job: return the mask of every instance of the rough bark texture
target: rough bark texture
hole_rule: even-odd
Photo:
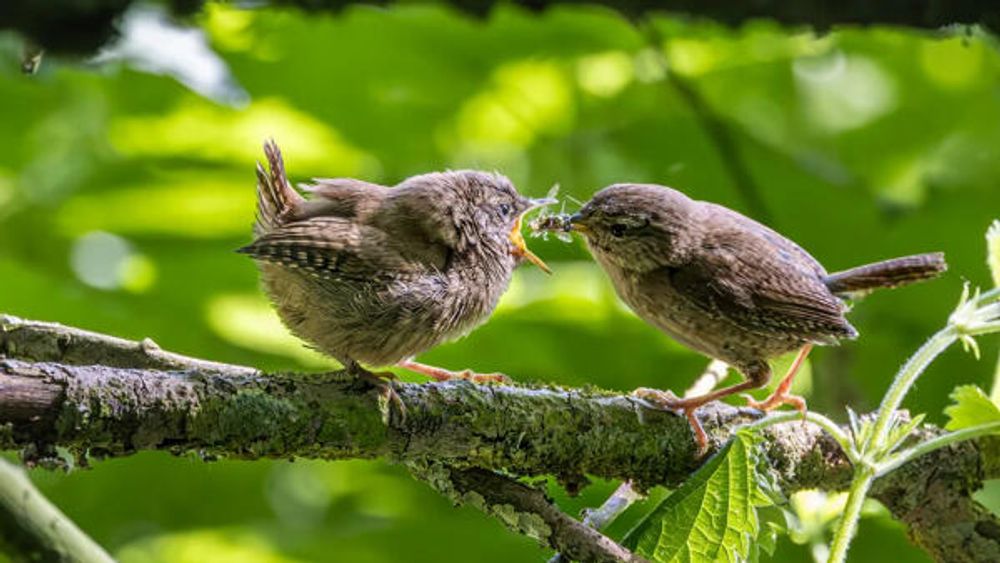
[[[410,463],[411,473],[457,504],[469,504],[498,519],[511,529],[561,551],[571,560],[607,563],[646,563],[645,559],[634,554],[589,526],[561,512],[540,490],[485,469],[473,468],[460,470],[437,463]]]
[[[570,490],[586,484],[586,475],[633,481],[639,487],[678,484],[700,465],[686,420],[673,414],[650,410],[633,398],[600,391],[503,385],[482,386],[464,382],[395,385],[406,410],[405,417],[369,384],[342,373],[265,375],[249,368],[192,360],[163,352],[153,344],[126,341],[62,326],[4,317],[0,322],[0,390],[0,444],[6,449],[21,448],[29,462],[47,462],[55,445],[93,456],[115,456],[153,449],[233,457],[384,458],[408,464],[415,474],[458,502],[471,502],[514,528],[584,561],[630,561],[614,542],[559,512],[540,492],[494,472],[520,476],[556,475]],[[989,438],[961,444],[927,455],[877,482],[873,494],[909,527],[911,537],[940,561],[1000,561],[1000,522],[970,497],[984,479],[1000,477],[1000,440]],[[767,455],[778,483],[786,493],[805,488],[843,489],[851,478],[851,467],[836,443],[812,424],[791,423],[768,428]],[[717,449],[739,424],[754,420],[754,411],[721,405],[706,407],[702,420]],[[927,425],[919,433],[922,440],[941,431]],[[86,365],[101,360],[115,365]]]

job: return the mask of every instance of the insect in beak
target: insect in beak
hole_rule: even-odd
[[[584,222],[584,216],[579,212],[572,215],[568,218],[568,222],[569,230],[575,231],[580,233],[586,235],[592,232]]]
[[[513,255],[517,257],[522,257],[538,267],[543,271],[548,274],[552,273],[551,269],[545,264],[543,260],[528,249],[524,238],[521,231],[522,225],[523,214],[534,209],[557,202],[556,198],[542,198],[529,200],[529,206],[517,219],[509,235],[509,238],[514,247]]]

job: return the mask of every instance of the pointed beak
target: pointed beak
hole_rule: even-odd
[[[522,220],[525,213],[537,208],[556,203],[558,202],[555,198],[540,198],[529,200],[529,205],[522,214],[516,221],[509,235],[510,242],[514,245],[513,255],[517,257],[522,257],[538,267],[543,271],[548,274],[552,273],[551,269],[545,264],[543,260],[528,249],[524,238],[521,231],[522,227]]]
[[[577,212],[568,218],[569,229],[585,235],[591,232],[590,230],[584,222],[585,218],[581,213]]]

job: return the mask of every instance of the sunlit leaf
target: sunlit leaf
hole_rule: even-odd
[[[253,215],[254,183],[235,174],[203,173],[172,174],[159,181],[124,186],[116,191],[90,195],[79,195],[68,200],[55,216],[59,231],[69,235],[80,234],[97,229],[123,234],[163,234],[181,237],[204,238],[221,237],[248,234]]]
[[[213,561],[221,563],[296,563],[299,559],[285,556],[261,536],[224,530],[199,530],[190,532],[159,536],[138,541],[125,547],[116,557],[124,563],[191,563],[205,561]]]
[[[949,417],[949,421],[946,425],[946,429],[953,431],[989,423],[1000,422],[1000,407],[995,403],[978,387],[974,385],[964,385],[955,388],[950,396],[954,403],[946,408],[944,412]]]
[[[757,448],[761,438],[748,432],[741,432],[678,489],[664,500],[631,531],[623,541],[641,555],[659,563],[736,561],[754,558],[759,547],[772,548],[777,518],[770,514],[763,525],[758,513],[758,508],[773,505],[757,467],[759,458]],[[757,543],[762,527],[766,528],[765,541]]]
[[[300,170],[322,171],[325,175],[374,176],[380,172],[379,164],[374,158],[349,143],[332,127],[278,99],[260,99],[241,110],[214,105],[199,99],[184,99],[170,112],[162,115],[120,118],[110,125],[111,141],[119,151],[128,156],[166,159],[180,157],[239,163],[249,165],[262,158],[260,146],[265,138],[275,138],[285,153],[286,159]]]

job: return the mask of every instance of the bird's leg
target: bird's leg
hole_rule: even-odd
[[[695,440],[699,449],[699,453],[703,453],[707,450],[708,438],[696,414],[697,409],[708,403],[742,391],[762,386],[756,379],[749,379],[743,382],[695,397],[679,398],[672,393],[649,388],[639,388],[633,391],[632,395],[652,402],[661,408],[674,411],[681,411],[688,421],[694,434]]]
[[[633,396],[648,400],[661,408],[674,411],[681,411],[690,424],[700,455],[707,451],[708,443],[708,438],[696,414],[697,409],[710,402],[715,401],[740,392],[764,386],[769,380],[772,373],[769,366],[765,360],[740,366],[740,371],[747,379],[741,383],[692,397],[679,398],[670,392],[647,388],[639,388],[632,392]]]
[[[799,396],[793,395],[788,392],[795,376],[801,367],[812,348],[812,343],[808,343],[802,347],[788,371],[772,394],[762,401],[757,401],[747,395],[748,406],[764,411],[769,411],[786,404],[791,405],[805,416],[806,410],[806,400]]]
[[[477,383],[508,383],[511,381],[509,377],[501,373],[496,373],[482,374],[474,372],[468,369],[460,371],[454,371],[409,360],[405,360],[397,363],[397,366],[426,376],[440,382],[454,380],[465,380]]]
[[[405,418],[407,409],[392,384],[398,378],[394,373],[386,371],[378,372],[373,372],[366,369],[355,361],[350,360],[344,363],[346,370],[353,375],[372,384],[379,392],[380,396],[390,405],[396,405],[400,413]]]

